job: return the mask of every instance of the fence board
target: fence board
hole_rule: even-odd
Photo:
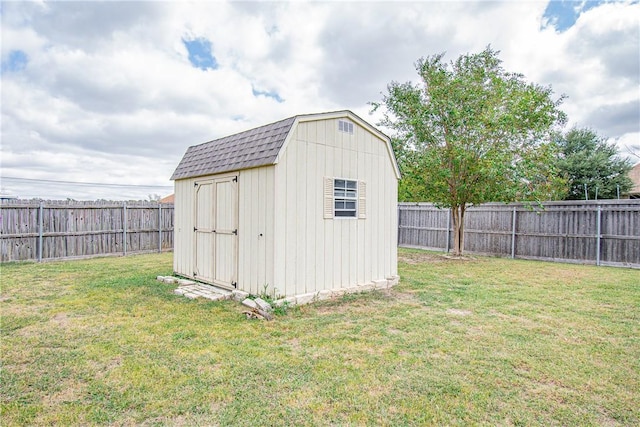
[[[34,201],[13,200],[0,203],[0,261],[40,260],[90,257],[99,255],[120,254],[172,250],[173,246],[173,205],[150,202],[118,202]]]
[[[543,203],[541,207],[532,207],[522,204],[500,204],[492,203],[469,208],[465,216],[465,252],[577,263],[614,265],[640,268],[640,201],[632,200],[597,201],[553,202]],[[438,209],[434,205],[425,203],[399,203],[398,246],[416,247],[447,251],[452,245],[452,231],[448,224],[450,213],[449,209]],[[598,215],[600,215],[600,231],[598,235]]]

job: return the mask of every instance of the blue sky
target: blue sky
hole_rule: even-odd
[[[22,70],[26,67],[28,60],[26,53],[20,50],[11,50],[8,54],[6,60],[3,59],[1,66],[3,72],[18,72]]]
[[[547,25],[551,25],[557,30],[561,32],[565,31],[573,26],[582,13],[599,6],[607,2],[600,0],[579,1],[565,0],[553,0],[548,3],[544,13],[543,18],[546,18],[548,21]]]
[[[188,146],[299,114],[349,109],[374,124],[379,118],[369,114],[371,101],[378,101],[390,81],[416,81],[414,63],[418,58],[445,51],[447,60],[491,46],[499,51],[506,70],[522,73],[527,80],[552,87],[556,96],[567,95],[562,107],[569,117],[569,126],[590,127],[617,144],[623,153],[630,149],[640,153],[640,5],[636,0],[608,2],[527,1],[315,2],[90,2],[2,2],[0,12],[2,27],[2,131],[0,192],[24,197],[137,199],[172,193],[171,174]],[[71,185],[67,182],[101,183],[105,185]]]
[[[212,42],[203,38],[199,38],[194,40],[182,40],[188,52],[188,57],[189,61],[193,67],[203,70],[214,70],[218,68],[218,65],[212,49]],[[275,100],[279,103],[285,102],[278,93],[258,89],[252,86],[252,94],[257,97],[260,96],[264,96]]]
[[[210,69],[214,70],[218,68],[218,64],[212,51],[212,46],[210,41],[203,38],[192,40],[182,40],[187,50],[190,63],[195,67],[204,70]]]

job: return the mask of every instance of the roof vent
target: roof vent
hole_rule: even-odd
[[[350,122],[345,120],[339,120],[338,123],[338,129],[339,131],[351,134],[355,133],[354,132],[354,127],[353,123]]]

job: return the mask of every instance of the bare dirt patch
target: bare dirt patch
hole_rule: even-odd
[[[446,312],[448,314],[459,316],[467,316],[472,314],[472,312],[468,310],[459,309],[455,309],[451,308],[453,309],[447,309]]]
[[[400,291],[396,289],[394,289],[391,294],[391,296],[394,300],[399,301],[417,301],[419,292],[414,290],[406,290]]]
[[[66,382],[61,386],[60,390],[48,395],[44,400],[47,405],[57,405],[72,402],[79,400],[84,393],[86,389],[86,384],[82,382],[74,380],[69,380],[71,381]]]
[[[398,261],[403,262],[409,264],[418,264],[431,262],[432,263],[445,261],[445,259],[440,255],[427,252],[409,252],[403,251],[398,253]]]
[[[61,327],[67,327],[69,323],[69,319],[67,314],[65,313],[58,313],[53,317],[52,321],[56,324]]]
[[[465,262],[478,260],[474,257],[465,255],[460,256],[447,253],[433,253],[425,251],[415,252],[403,252],[398,253],[398,261],[410,264],[435,263],[465,261]]]

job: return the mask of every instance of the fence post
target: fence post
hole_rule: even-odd
[[[43,202],[40,202],[39,207],[39,213],[38,218],[39,216],[38,248],[38,262],[42,262],[43,246]]]
[[[127,209],[126,202],[123,202],[123,255],[126,256],[127,254]]]
[[[447,224],[446,229],[447,227],[446,236],[446,252],[448,253],[450,249],[450,224],[452,213],[452,211],[450,207],[449,209],[449,213],[447,217]]]
[[[513,209],[512,218],[512,228],[511,249],[511,259],[515,258],[515,253],[516,233],[516,221],[517,209],[515,205],[514,205]]]
[[[600,257],[601,235],[601,207],[599,204],[597,208],[596,231],[596,265],[599,266],[600,264]]]
[[[158,221],[159,237],[158,252],[161,253],[162,251],[162,205],[160,202],[158,205]]]

